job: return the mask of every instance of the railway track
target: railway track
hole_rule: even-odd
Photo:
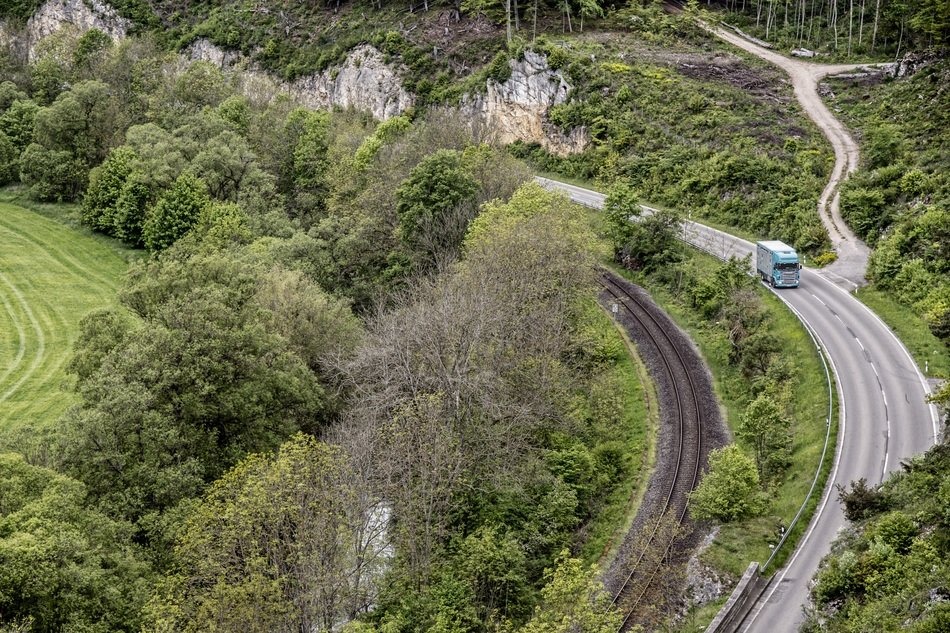
[[[669,472],[659,474],[659,481],[653,482],[658,492],[651,507],[646,510],[649,517],[641,529],[646,531],[647,539],[631,566],[622,577],[622,584],[614,591],[613,604],[623,609],[625,617],[619,631],[624,631],[631,625],[641,603],[663,567],[662,560],[673,554],[679,535],[669,535],[662,529],[664,518],[672,514],[680,525],[687,517],[688,495],[697,485],[704,457],[703,426],[705,415],[702,401],[703,393],[694,374],[697,370],[695,353],[683,349],[684,342],[670,333],[672,325],[665,316],[658,316],[658,307],[637,296],[626,281],[608,272],[602,272],[599,282],[629,325],[638,329],[638,346],[651,345],[655,350],[654,377],[661,392],[661,412],[663,423],[672,440],[673,464]],[[662,547],[663,555],[659,563],[645,560],[646,551]]]

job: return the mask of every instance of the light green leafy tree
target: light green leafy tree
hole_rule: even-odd
[[[168,631],[328,631],[366,607],[365,584],[374,580],[368,569],[368,551],[361,551],[361,531],[367,523],[379,518],[364,513],[356,480],[345,455],[338,449],[300,433],[280,447],[275,455],[250,455],[216,482],[186,523],[174,555],[175,565],[149,604],[145,616],[153,630]],[[382,546],[381,540],[369,548]]]
[[[555,568],[546,570],[545,575],[547,582],[541,592],[542,602],[529,622],[520,629],[520,633],[615,633],[620,627],[622,615],[611,603],[611,597],[597,580],[596,566],[585,569],[581,561],[570,557],[566,549],[558,557]]]
[[[755,461],[744,453],[737,445],[733,444],[710,452],[709,459],[709,470],[700,483],[690,496],[690,513],[696,520],[716,520],[730,522],[754,516],[763,510],[763,503],[759,488],[759,479]]]
[[[0,453],[0,628],[19,622],[31,623],[24,631],[139,631],[140,611],[149,587],[151,572],[140,549],[133,544],[130,525],[107,517],[89,504],[84,486],[79,482],[44,468],[30,465],[18,454]]]
[[[792,439],[790,432],[791,421],[784,413],[777,400],[776,394],[766,390],[751,402],[741,416],[738,437],[753,449],[760,480],[765,481],[773,479],[780,474],[789,463]]]

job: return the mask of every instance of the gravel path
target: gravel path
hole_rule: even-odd
[[[791,77],[795,95],[805,111],[819,127],[831,143],[835,153],[835,162],[830,179],[819,200],[818,208],[821,219],[829,235],[838,257],[837,261],[822,270],[836,277],[842,277],[855,286],[866,284],[865,273],[869,252],[868,247],[854,234],[841,217],[839,205],[840,199],[838,188],[841,182],[857,168],[859,160],[858,145],[843,124],[825,105],[817,91],[818,82],[826,76],[850,72],[869,66],[865,64],[818,64],[792,59],[757,45],[732,32],[700,22],[703,27],[720,38],[781,68]]]

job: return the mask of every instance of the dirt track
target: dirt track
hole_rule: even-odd
[[[826,76],[849,72],[868,66],[864,64],[818,64],[791,59],[773,51],[757,45],[734,33],[702,22],[703,27],[720,38],[781,68],[791,77],[796,97],[808,115],[819,127],[831,143],[835,153],[835,163],[830,179],[819,200],[818,211],[838,255],[838,261],[824,269],[846,279],[856,285],[864,285],[869,248],[855,236],[840,215],[838,185],[858,167],[859,151],[857,144],[843,124],[826,106],[817,92],[818,82]]]

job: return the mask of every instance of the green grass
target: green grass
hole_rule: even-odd
[[[857,291],[857,297],[877,314],[895,333],[906,346],[917,364],[927,377],[940,378],[950,378],[950,349],[931,332],[926,322],[907,307],[897,302],[893,296],[872,288],[866,287]]]
[[[585,527],[586,538],[581,548],[581,557],[587,564],[610,559],[618,549],[638,510],[652,472],[658,416],[655,391],[646,369],[635,348],[622,329],[603,311],[598,311],[597,325],[605,335],[622,339],[627,353],[616,360],[608,370],[612,384],[619,386],[623,397],[623,425],[617,432],[623,436],[630,474],[612,491],[594,517]]]
[[[78,332],[78,322],[87,312],[114,304],[116,290],[127,265],[121,249],[69,228],[62,223],[20,206],[0,201],[0,333],[0,419],[0,431],[14,430],[22,426],[44,427],[53,423],[73,401],[65,368]],[[54,214],[54,207],[46,207],[47,215]],[[61,208],[63,215],[70,212],[69,208]]]

